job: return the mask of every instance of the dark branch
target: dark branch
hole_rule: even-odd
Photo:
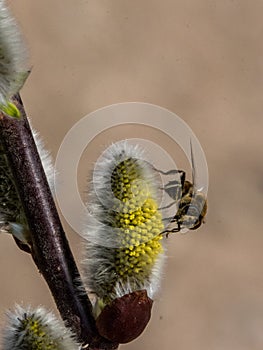
[[[13,98],[13,102],[17,107],[21,114],[21,119],[12,118],[0,113],[0,136],[16,185],[27,219],[30,230],[32,234],[32,256],[40,272],[44,277],[51,291],[59,311],[67,326],[70,327],[77,336],[80,342],[93,344],[89,348],[106,349],[115,349],[119,346],[109,343],[100,337],[97,331],[94,319],[92,315],[91,304],[85,292],[78,292],[83,288],[78,270],[60,221],[37,150],[26,116],[20,96],[18,95]]]

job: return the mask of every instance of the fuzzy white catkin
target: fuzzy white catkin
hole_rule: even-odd
[[[0,0],[0,104],[4,105],[11,96],[19,91],[23,85],[29,73],[28,58],[27,50],[18,26],[6,4],[6,1]]]
[[[15,310],[7,312],[7,321],[2,333],[2,350],[48,350],[77,350],[80,348],[71,331],[65,327],[63,323],[56,318],[53,313],[49,312],[42,307],[38,307],[34,310],[31,306],[25,308],[19,305],[16,305]]]
[[[85,225],[83,234],[87,239],[84,250],[83,273],[88,289],[96,294],[103,303],[137,290],[145,289],[150,299],[154,297],[159,288],[165,256],[165,247],[160,234],[162,230],[162,217],[157,208],[158,196],[158,185],[156,177],[141,148],[126,141],[121,141],[109,147],[98,160],[95,166],[88,199],[88,209],[91,214]],[[112,183],[115,189],[120,188],[120,196],[128,192],[129,200],[119,200],[113,190]],[[113,184],[114,176],[117,182]],[[116,205],[119,209],[115,211]]]

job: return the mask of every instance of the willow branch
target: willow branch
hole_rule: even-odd
[[[63,229],[52,196],[37,150],[25,112],[20,96],[17,95],[13,98],[13,102],[21,113],[21,119],[11,118],[0,112],[0,136],[15,182],[25,213],[32,236],[31,251],[32,257],[40,272],[44,277],[50,289],[62,318],[67,326],[71,328],[81,343],[90,343],[90,349],[117,349],[117,344],[109,343],[99,336],[92,313],[91,304],[83,288],[79,273]]]

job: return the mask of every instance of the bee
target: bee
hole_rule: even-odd
[[[205,195],[201,192],[196,191],[193,184],[189,181],[185,180],[185,181],[181,183],[182,189],[182,195],[179,201],[178,205],[178,209],[174,217],[165,219],[169,221],[168,228],[161,233],[168,235],[170,233],[182,232],[187,229],[194,230],[200,227],[204,221],[207,211],[207,200]]]
[[[176,204],[176,211],[175,215],[164,219],[164,222],[168,223],[167,228],[160,234],[165,234],[168,238],[169,233],[184,232],[188,230],[195,230],[201,226],[205,222],[204,220],[207,213],[207,198],[205,193],[195,188],[195,170],[192,144],[190,143],[191,152],[192,174],[192,179],[193,183],[186,179],[185,171],[181,170],[172,170],[165,172],[155,169],[160,173],[165,176],[169,175],[170,176],[176,175],[177,178],[168,182],[162,189],[173,199],[172,203],[167,206],[159,209],[165,209],[175,204]],[[179,174],[179,180],[177,179]]]

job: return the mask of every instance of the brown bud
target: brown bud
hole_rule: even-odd
[[[138,337],[144,330],[150,319],[153,301],[147,296],[146,290],[139,290],[115,299],[113,302],[105,307],[97,318],[96,323],[100,334],[107,339],[113,342],[120,343],[126,343],[131,341]]]

